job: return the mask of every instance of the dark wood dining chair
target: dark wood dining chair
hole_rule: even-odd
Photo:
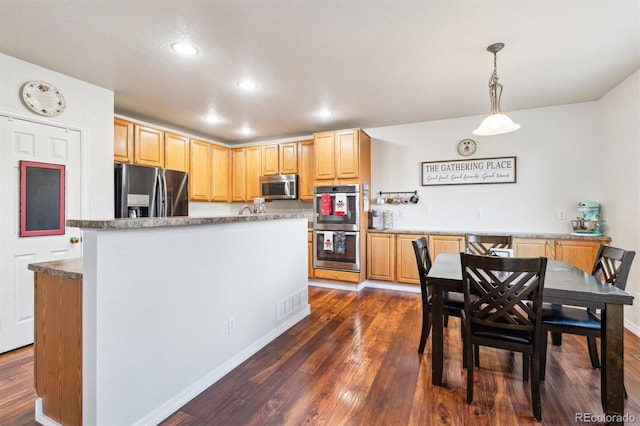
[[[564,333],[582,335],[587,337],[587,344],[590,358],[593,368],[600,368],[600,364],[597,349],[596,338],[601,338],[602,333],[601,320],[594,309],[584,309],[561,305],[544,305],[542,312],[542,323],[545,334],[544,344],[546,348],[547,332],[556,333]],[[627,278],[636,252],[605,245],[601,244],[591,273],[604,284],[611,284],[625,291]],[[544,352],[542,378],[544,380],[546,368],[546,349]]]
[[[420,280],[422,300],[422,309],[423,315],[422,324],[422,328],[418,353],[423,354],[427,339],[430,333],[431,325],[431,288],[427,281],[427,275],[431,267],[432,262],[425,237],[420,237],[412,242],[417,264]],[[443,312],[445,316],[452,315],[450,316],[461,317],[464,306],[464,298],[459,293],[447,294],[443,298]]]
[[[465,304],[463,315],[464,347],[467,373],[467,404],[473,402],[473,367],[472,352],[474,347],[485,346],[524,353],[527,362],[523,364],[523,369],[531,369],[531,391],[533,414],[537,421],[542,420],[540,395],[541,369],[541,352],[544,346],[542,341],[544,336],[541,320],[542,299],[547,262],[547,258],[511,258],[492,256],[480,256],[461,253],[461,261]]]
[[[492,235],[487,235],[465,234],[465,241],[466,253],[477,255],[485,255],[487,256],[492,254],[491,249],[512,249],[512,236]]]

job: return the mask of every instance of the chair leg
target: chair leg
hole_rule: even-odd
[[[540,375],[541,381],[545,381],[546,369],[547,347],[548,332],[544,331],[543,334],[541,341],[540,365]]]
[[[427,309],[423,309],[423,321],[419,348],[418,353],[423,355],[426,344],[426,342],[429,336],[431,327],[431,314]]]
[[[474,366],[473,363],[473,350],[474,346],[472,342],[468,342],[465,338],[465,354],[467,373],[467,403],[471,404],[473,400],[473,380],[474,382],[473,373]]]
[[[448,321],[449,317],[448,313],[445,312],[443,316],[443,325],[445,328],[448,327]]]
[[[474,348],[474,357],[475,365],[476,367],[480,367],[480,362],[479,349],[479,345],[475,345]]]
[[[587,336],[587,344],[590,358],[592,365],[594,369],[600,368],[600,364],[597,349],[596,341],[595,337]]]
[[[540,354],[536,354],[535,351],[529,358],[527,355],[527,360],[531,360],[530,364],[531,370],[531,385],[532,405],[534,417],[540,422],[542,421],[541,408],[540,388],[541,366]],[[526,369],[528,370],[529,366],[527,364]]]
[[[529,356],[523,352],[522,357],[523,378],[523,382],[527,382],[529,379]]]

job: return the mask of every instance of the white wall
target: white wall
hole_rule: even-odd
[[[86,229],[83,289],[83,424],[96,425],[157,424],[308,314],[307,281],[306,218],[208,225],[98,231]],[[294,294],[300,297],[290,305],[292,310],[278,321],[276,315],[277,303]],[[235,316],[235,331],[228,332],[228,319]]]
[[[435,230],[565,233],[571,230],[569,220],[577,215],[576,206],[579,200],[598,200],[595,169],[598,164],[597,145],[596,102],[562,106],[510,112],[512,119],[523,126],[520,130],[504,135],[477,137],[470,132],[483,120],[480,116],[366,129],[372,139],[372,175],[371,192],[373,197],[380,191],[418,191],[420,202],[415,205],[373,205],[374,208],[394,210],[394,229]],[[421,186],[421,162],[463,159],[456,151],[457,143],[463,138],[473,138],[479,147],[471,159],[510,156],[517,156],[517,184]],[[558,220],[558,210],[565,210],[566,220]]]
[[[38,122],[81,130],[83,136],[82,143],[83,172],[82,218],[98,218],[113,217],[113,113],[114,97],[113,92],[99,87],[0,53],[0,113]],[[31,80],[41,80],[53,84],[63,93],[66,101],[66,110],[57,117],[47,118],[31,113],[21,102],[19,94],[23,84]]]
[[[625,289],[635,297],[634,306],[625,308],[626,326],[632,329],[636,334],[640,335],[640,264],[640,80],[640,70],[638,70],[603,97],[598,103],[598,119],[599,123],[598,144],[595,152],[598,162],[600,198],[603,204],[603,213],[607,220],[607,229],[613,240],[615,246],[636,251],[636,257]]]

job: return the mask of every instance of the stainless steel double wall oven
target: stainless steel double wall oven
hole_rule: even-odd
[[[360,271],[360,186],[356,184],[350,185],[320,186],[314,187],[314,197],[313,201],[314,213],[314,244],[313,248],[314,268],[325,269],[334,269],[350,271]]]

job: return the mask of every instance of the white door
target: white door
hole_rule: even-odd
[[[80,257],[82,253],[81,243],[73,243],[74,237],[80,238],[81,234],[79,229],[66,227],[64,235],[19,237],[20,201],[20,160],[65,165],[65,218],[80,219],[81,169],[80,165],[81,137],[80,132],[59,127],[41,124],[0,115],[0,300],[0,353],[33,343],[34,313],[34,283],[33,272],[26,268],[31,263],[65,258]]]

